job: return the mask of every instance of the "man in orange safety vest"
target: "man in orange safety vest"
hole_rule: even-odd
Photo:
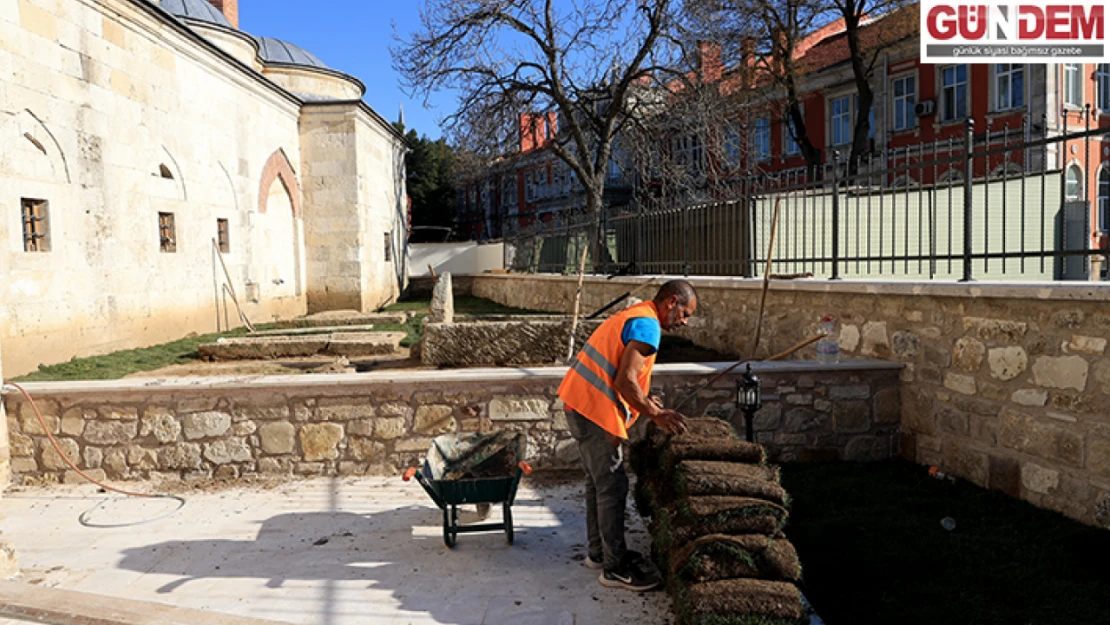
[[[640,415],[644,415],[668,432],[685,431],[685,416],[664,408],[658,397],[649,397],[651,375],[663,330],[670,331],[684,326],[697,307],[697,295],[692,285],[685,280],[673,280],[663,284],[653,300],[635,305],[611,316],[596,330],[576,357],[557,391],[565,405],[569,430],[577,442],[586,476],[586,504],[588,551],[585,562],[587,567],[602,570],[598,580],[602,585],[641,591],[661,585],[658,573],[646,563],[641,555],[627,549],[625,539],[625,512],[629,483],[624,466],[622,442],[628,438],[628,430]]]

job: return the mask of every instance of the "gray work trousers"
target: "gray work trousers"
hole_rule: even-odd
[[[625,539],[625,520],[626,502],[629,489],[629,479],[625,470],[621,441],[575,411],[568,409],[566,413],[569,431],[577,442],[586,476],[586,514],[588,545],[588,552],[591,559],[603,561],[605,570],[615,569],[624,558],[627,549]]]

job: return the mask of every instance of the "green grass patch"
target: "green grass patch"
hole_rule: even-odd
[[[805,594],[828,625],[899,624],[1066,625],[1110,622],[1110,532],[1080,524],[1061,515],[963,481],[952,483],[929,477],[923,467],[900,461],[875,464],[788,464],[783,467],[782,483],[793,496],[793,509],[785,532],[798,550],[805,572]],[[949,532],[940,525],[945,516],[955,519],[955,529]]]
[[[416,343],[422,338],[423,320],[428,314],[415,314],[409,320],[401,324],[387,323],[374,323],[373,332],[404,332],[407,336],[399,343],[403,347],[410,347]]]
[[[119,379],[135,373],[150,371],[177,364],[184,364],[196,360],[198,345],[214,342],[219,338],[244,336],[248,334],[245,328],[239,328],[226,332],[192,336],[151,347],[123,350],[104,355],[81,358],[74,358],[69,361],[52,365],[40,365],[38,371],[13,379],[18,382],[33,382]],[[257,330],[271,329],[275,324],[270,323],[256,326]]]

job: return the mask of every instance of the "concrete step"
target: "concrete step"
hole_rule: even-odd
[[[356,357],[395,354],[400,352],[400,343],[407,334],[399,332],[347,332],[322,335],[294,336],[255,336],[232,338],[223,338],[214,343],[199,345],[198,350],[201,357],[211,360],[270,360],[282,358],[295,358],[325,355]]]
[[[354,311],[330,311],[298,318],[278,321],[275,325],[277,329],[359,325],[376,324],[398,324],[405,323],[409,318],[409,313],[404,312],[390,313],[362,313]]]
[[[296,336],[326,334],[341,332],[369,332],[374,330],[375,326],[372,323],[367,325],[333,326],[326,326],[302,328],[286,328],[252,332],[249,336],[253,337],[262,336]]]
[[[15,623],[29,622],[53,625],[284,625],[279,622],[176,607],[165,604],[109,597],[87,593],[49,588],[16,582],[0,581],[0,624],[7,619]]]

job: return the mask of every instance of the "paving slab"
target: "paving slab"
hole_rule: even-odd
[[[534,485],[525,481],[514,506],[515,545],[507,545],[501,532],[460,535],[454,550],[442,544],[441,514],[418,485],[393,478],[331,478],[183,493],[187,505],[169,516],[146,523],[174,509],[173,500],[135,499],[97,493],[94,486],[18,487],[0,499],[0,538],[15,545],[23,568],[17,583],[229,615],[307,625],[390,624],[555,625],[662,624],[671,622],[669,600],[661,591],[641,594],[599,586],[596,572],[584,568],[585,540],[582,488],[578,484]],[[647,550],[647,535],[637,516],[630,513],[629,540],[633,548]],[[8,615],[0,608],[0,625],[24,625]],[[478,521],[470,508],[462,510],[462,522]],[[88,523],[99,527],[83,526],[77,519],[83,512]]]

